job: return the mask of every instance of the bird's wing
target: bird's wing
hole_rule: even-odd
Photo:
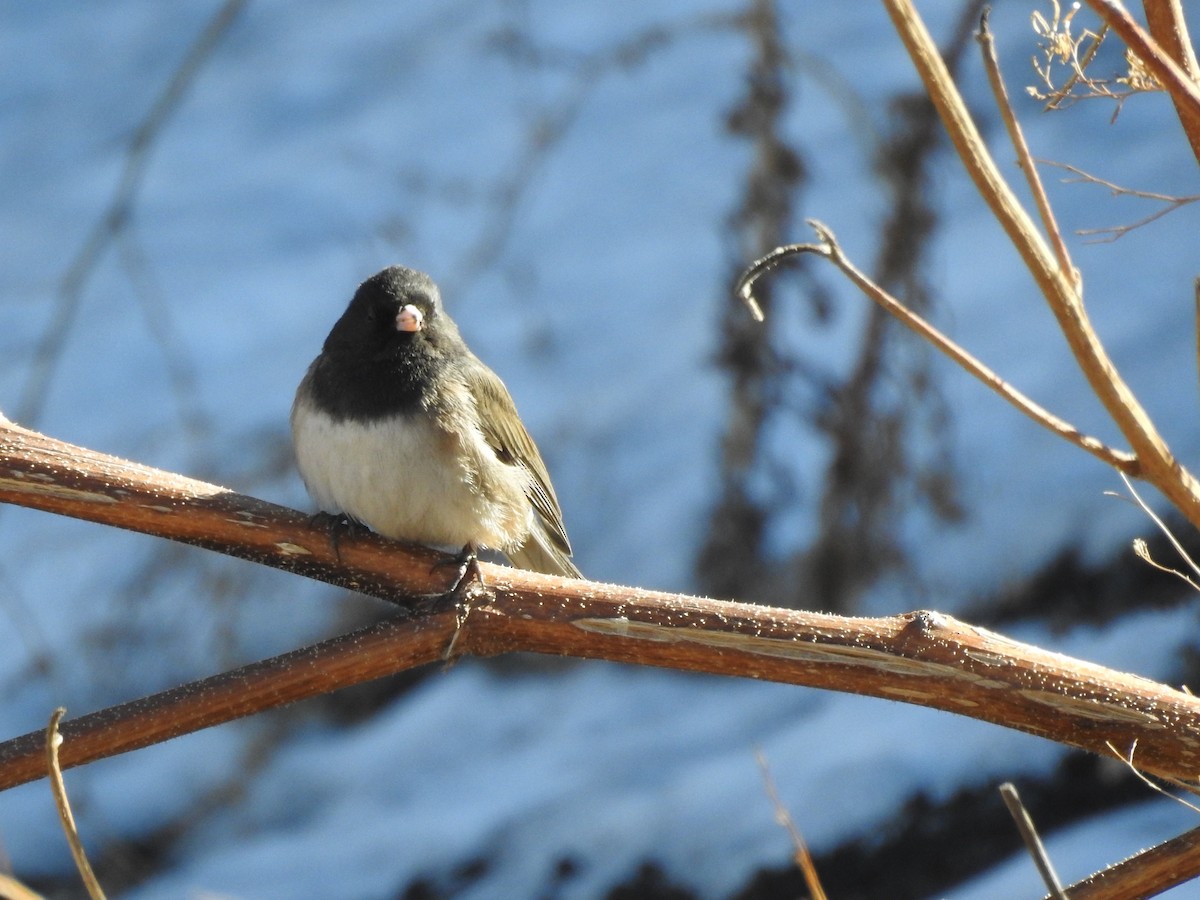
[[[560,550],[570,556],[571,549],[562,519],[562,514],[545,465],[534,442],[518,416],[514,402],[500,378],[480,361],[472,359],[464,372],[466,384],[476,403],[484,437],[504,462],[523,466],[530,474],[529,499],[546,527],[547,534]]]

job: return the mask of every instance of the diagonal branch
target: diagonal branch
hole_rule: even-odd
[[[1130,454],[1110,447],[1094,437],[1081,432],[1069,423],[1044,408],[1015,388],[982,362],[874,282],[846,257],[832,232],[824,224],[810,219],[809,224],[816,230],[821,244],[797,244],[781,247],[752,264],[743,275],[737,287],[738,294],[748,304],[752,303],[752,291],[755,281],[789,256],[804,253],[814,253],[831,261],[868,297],[941,352],[1034,421],[1121,472],[1134,477],[1140,477],[1140,468],[1137,458]]]
[[[1072,261],[1022,130],[1011,103],[1001,72],[993,35],[988,25],[990,9],[986,9],[980,21],[980,29],[976,36],[982,49],[985,67],[991,87],[1011,142],[1017,154],[1017,162],[1024,174],[1047,234],[1050,238],[1060,269],[1071,279],[1077,291],[1081,288],[1079,274]]]
[[[1196,158],[1200,162],[1200,86],[1194,52],[1191,48],[1181,8],[1176,0],[1146,2],[1147,17],[1159,40],[1147,33],[1132,17],[1118,0],[1088,0],[1089,4],[1154,75],[1170,96]],[[1167,49],[1162,46],[1163,40],[1167,42]]]
[[[1135,900],[1156,895],[1200,876],[1200,828],[1196,828],[1141,852],[1130,858],[1102,870],[1066,888],[1067,896],[1074,900]]]
[[[1138,747],[1138,766],[1146,772],[1194,784],[1200,767],[1200,700],[1160,684],[1022,644],[930,611],[881,618],[845,617],[698,598],[548,576],[482,564],[482,582],[471,585],[466,616],[462,608],[427,595],[447,590],[452,574],[431,565],[445,556],[367,535],[347,535],[335,551],[326,532],[302,514],[194,480],[60,442],[0,419],[0,501],[130,529],[212,549],[357,590],[406,606],[404,617],[154,696],[62,723],[62,766],[69,767],[382,675],[439,660],[452,645],[459,653],[484,656],[522,650],[777,681],[885,698],[951,711],[1106,755],[1110,747]],[[41,731],[0,743],[0,789],[43,776]]]

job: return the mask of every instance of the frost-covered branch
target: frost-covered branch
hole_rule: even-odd
[[[1112,747],[1131,750],[1141,771],[1191,784],[1200,770],[1200,700],[1169,687],[1026,645],[937,613],[924,611],[883,618],[840,617],[559,578],[493,565],[481,565],[482,581],[470,585],[463,604],[442,596],[456,572],[435,566],[442,555],[368,535],[346,534],[334,548],[327,532],[301,513],[201,482],[73,446],[0,420],[0,500],[193,544],[343,586],[404,606],[400,618],[143,699],[62,722],[60,759],[64,768],[145,746],[188,732],[445,658],[446,654],[487,656],[521,650],[777,681],[885,698],[951,711],[1108,756]],[[40,731],[0,744],[0,789],[44,776],[43,737]]]

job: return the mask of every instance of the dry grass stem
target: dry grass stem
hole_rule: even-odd
[[[1130,746],[1128,754],[1123,754],[1109,741],[1108,746],[1114,756],[1121,760],[1134,775],[1152,790],[1200,815],[1200,807],[1176,795],[1170,793],[1138,769],[1134,762],[1137,742],[1133,741]],[[1190,786],[1173,782],[1185,790],[1191,790]]]
[[[1195,574],[1200,578],[1200,568],[1183,547],[1174,534],[1154,511],[1148,505],[1138,493],[1129,479],[1122,472],[1121,477],[1126,487],[1136,504],[1151,520],[1168,539],[1173,548],[1180,557]],[[1173,572],[1189,584],[1195,589],[1200,590],[1199,586],[1190,578],[1182,573],[1164,567],[1154,562],[1147,552],[1137,554],[1156,567],[1164,571]]]
[[[63,741],[58,729],[60,720],[65,714],[65,708],[59,707],[53,712],[45,734],[45,746],[47,767],[50,781],[60,819],[61,826],[67,838],[74,861],[91,900],[104,900],[105,895],[91,867],[82,844],[70,806],[59,761],[59,748]]]
[[[999,786],[999,791],[1024,843],[1052,897],[1056,900],[1068,900],[1060,881],[1038,832],[1027,809],[1021,801],[1015,785],[1007,782]]]
[[[764,787],[773,808],[776,821],[787,831],[794,848],[794,860],[803,875],[811,900],[827,900],[827,895],[824,890],[810,852],[788,809],[782,802],[765,756],[761,748],[756,748],[755,755],[764,783]]]

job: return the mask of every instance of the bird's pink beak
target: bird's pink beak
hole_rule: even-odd
[[[396,315],[395,326],[398,331],[414,333],[423,329],[423,314],[418,308],[410,304],[402,306]]]

